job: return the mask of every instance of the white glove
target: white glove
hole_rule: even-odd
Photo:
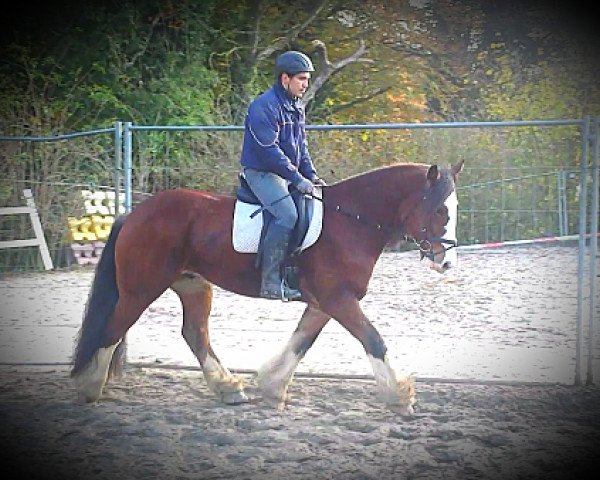
[[[297,190],[304,194],[312,194],[313,192],[314,186],[312,182],[305,178],[303,178],[296,186]]]

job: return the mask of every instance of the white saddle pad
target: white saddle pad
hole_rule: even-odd
[[[262,212],[251,218],[251,215],[259,209],[259,205],[250,204],[236,200],[234,211],[233,226],[232,234],[234,250],[240,253],[257,253],[258,249],[263,222],[263,217]],[[301,252],[314,244],[318,239],[322,229],[323,205],[321,201],[316,200],[312,202],[312,215],[307,233],[300,248]],[[314,192],[315,196],[321,198],[321,190],[316,188]]]

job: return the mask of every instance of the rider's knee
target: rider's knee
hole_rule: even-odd
[[[297,221],[298,217],[297,211],[296,211],[295,207],[292,201],[292,205],[294,208],[283,208],[279,209],[276,221],[277,224],[287,229],[293,229]]]

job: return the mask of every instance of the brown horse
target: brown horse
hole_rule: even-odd
[[[220,363],[210,344],[208,320],[212,302],[212,284],[242,295],[258,297],[261,271],[254,266],[255,255],[238,253],[232,247],[232,220],[235,201],[233,197],[206,192],[179,189],[161,192],[138,205],[133,212],[115,222],[96,271],[74,354],[73,377],[80,398],[89,402],[98,400],[109,377],[118,370],[126,333],[150,304],[169,288],[176,292],[183,305],[183,337],[198,360],[209,388],[226,404],[248,402],[241,380]],[[372,170],[323,188],[323,230],[317,242],[298,256],[301,297],[307,305],[298,325],[283,351],[259,370],[256,380],[264,399],[283,407],[295,369],[330,318],[334,318],[361,343],[371,363],[378,388],[383,400],[404,414],[411,413],[414,400],[414,382],[410,379],[398,379],[388,362],[384,341],[360,308],[359,301],[365,296],[375,263],[387,244],[409,239],[419,246],[422,260],[426,256],[432,268],[442,273],[456,262],[456,179],[463,166],[462,162],[448,169],[420,164],[400,164]]]

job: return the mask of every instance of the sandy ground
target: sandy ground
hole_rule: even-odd
[[[588,469],[600,467],[600,390],[596,387],[540,386],[493,386],[419,383],[418,411],[411,418],[401,418],[385,408],[374,398],[372,382],[353,380],[296,379],[290,389],[291,403],[283,414],[263,404],[248,377],[248,389],[253,403],[234,407],[222,406],[210,395],[199,372],[152,370],[130,370],[123,379],[113,385],[102,401],[94,406],[74,403],[66,370],[3,367],[0,399],[2,462],[5,471],[17,471],[15,478],[100,479],[378,479],[538,479],[583,478]]]
[[[331,321],[299,367],[300,372],[330,373],[341,378],[296,378],[290,387],[291,403],[283,413],[264,405],[250,376],[245,376],[252,403],[235,407],[221,406],[209,392],[199,371],[130,367],[124,378],[110,384],[98,405],[77,404],[66,366],[46,367],[21,364],[68,362],[93,273],[85,270],[9,276],[0,279],[0,404],[2,465],[17,472],[16,478],[295,478],[370,479],[407,478],[580,478],[584,468],[600,467],[600,387],[572,386],[575,367],[575,324],[577,308],[577,249],[565,246],[540,246],[463,252],[459,269],[442,276],[422,268],[412,252],[382,256],[362,307],[384,337],[392,362],[400,372],[417,374],[417,413],[411,418],[399,417],[377,401],[373,380],[343,379],[343,375],[371,373],[359,343]],[[229,368],[255,369],[285,343],[301,314],[303,305],[242,298],[216,289],[211,323],[213,347]],[[195,364],[181,336],[181,310],[176,297],[168,291],[144,313],[129,335],[129,360],[161,366]],[[592,345],[594,379],[599,378],[600,343],[594,338]],[[545,383],[517,385],[493,385],[488,381]],[[466,383],[443,382],[432,379],[475,379]],[[581,361],[585,380],[586,354]],[[585,311],[584,335],[590,313]]]

